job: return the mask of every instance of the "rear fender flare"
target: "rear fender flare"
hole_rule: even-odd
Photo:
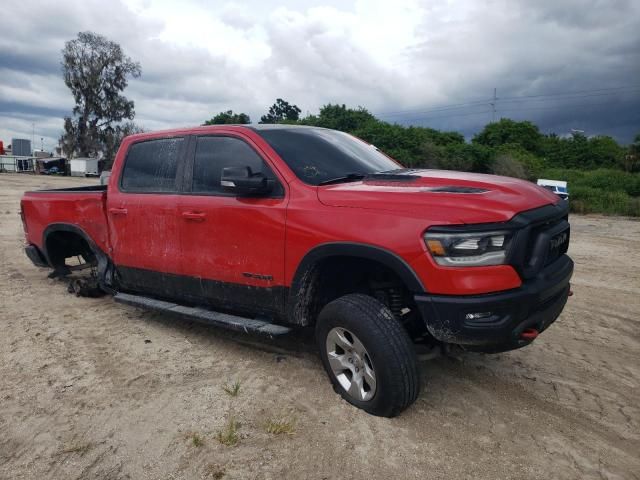
[[[43,233],[43,244],[42,252],[49,266],[53,268],[53,265],[50,259],[47,242],[50,235],[59,232],[71,232],[79,236],[85,240],[95,255],[97,260],[97,265],[98,283],[102,289],[110,293],[114,293],[114,291],[107,283],[107,276],[112,263],[108,255],[100,249],[97,245],[85,231],[77,225],[64,223],[55,223],[47,226]]]

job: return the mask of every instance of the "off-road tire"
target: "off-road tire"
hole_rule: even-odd
[[[315,329],[316,340],[324,366],[335,390],[349,403],[373,415],[387,417],[396,416],[414,402],[419,394],[420,386],[416,355],[411,341],[406,331],[386,306],[374,298],[363,294],[348,294],[329,303],[320,312]],[[376,380],[376,391],[371,399],[363,401],[350,395],[340,383],[329,362],[327,344],[327,337],[334,328],[345,329],[353,333],[365,348],[373,364]]]

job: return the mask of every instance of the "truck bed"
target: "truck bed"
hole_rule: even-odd
[[[21,210],[28,244],[35,245],[41,251],[45,251],[44,245],[46,229],[53,225],[64,225],[79,229],[95,242],[98,247],[104,251],[108,251],[109,242],[106,209],[107,185],[91,185],[89,186],[32,191],[25,192],[21,204]]]

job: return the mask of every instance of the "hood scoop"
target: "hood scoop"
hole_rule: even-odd
[[[425,191],[436,193],[447,193],[470,194],[476,194],[485,193],[489,191],[489,190],[483,188],[462,186],[441,186],[437,187],[431,187],[433,188],[425,187],[420,190]]]
[[[410,182],[417,181],[420,177],[414,175],[403,173],[382,172],[371,174],[366,176],[364,180],[368,182],[385,181]]]
[[[460,185],[451,185],[427,186],[424,185],[425,178],[421,174],[425,170],[413,169],[407,168],[381,172],[367,175],[362,181],[367,184],[380,185],[399,183],[405,183],[412,184],[420,180],[423,185],[417,185],[420,192],[440,193],[465,194],[476,194],[485,193],[489,191],[488,189],[479,187]]]

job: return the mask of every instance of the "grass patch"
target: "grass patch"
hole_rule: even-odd
[[[204,438],[199,435],[199,434],[194,432],[189,435],[192,445],[196,447],[200,447],[205,444],[204,443]]]
[[[238,395],[240,390],[241,384],[240,380],[236,380],[235,382],[231,384],[227,383],[222,387],[225,392],[229,395],[233,397],[239,396]]]
[[[228,446],[232,446],[236,445],[239,441],[239,436],[238,431],[239,425],[235,418],[231,417],[225,426],[222,430],[218,432],[217,437],[218,441],[222,444]]]
[[[280,418],[272,418],[268,419],[265,425],[265,429],[268,433],[276,435],[291,435],[295,433],[295,428],[296,422],[295,418],[284,417]]]

